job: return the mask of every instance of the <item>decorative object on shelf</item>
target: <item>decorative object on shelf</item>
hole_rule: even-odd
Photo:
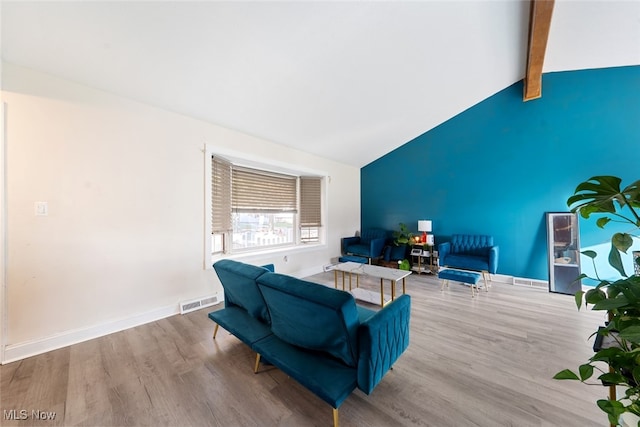
[[[421,242],[430,246],[433,246],[434,242],[433,236],[426,233],[432,231],[432,220],[418,220],[418,231],[422,232]]]
[[[599,277],[590,278],[599,284],[585,292],[581,289],[575,294],[575,301],[579,310],[584,305],[591,305],[591,309],[606,312],[608,321],[596,331],[596,342],[609,341],[612,345],[594,345],[594,355],[585,363],[579,366],[576,372],[566,369],[557,373],[553,378],[561,380],[577,380],[590,385],[587,381],[597,372],[599,383],[609,387],[609,398],[597,400],[597,406],[606,413],[612,426],[616,426],[624,414],[629,413],[640,414],[640,359],[638,355],[640,348],[640,276],[627,275],[622,260],[621,253],[626,253],[633,243],[633,238],[640,230],[640,180],[635,181],[624,189],[620,189],[621,179],[613,176],[595,176],[577,186],[573,196],[568,199],[567,204],[572,212],[576,212],[586,219],[592,214],[598,214],[597,226],[603,228],[611,221],[628,223],[634,227],[634,236],[628,232],[616,232],[611,239],[611,248],[608,255],[609,264],[620,274],[620,278],[607,280]],[[595,258],[599,255],[594,251],[588,250],[581,253],[592,260],[595,268]],[[624,392],[617,401],[617,388]],[[602,369],[601,362],[607,363],[608,367],[606,371]],[[577,279],[589,278],[582,273]],[[639,264],[636,258],[634,268]]]

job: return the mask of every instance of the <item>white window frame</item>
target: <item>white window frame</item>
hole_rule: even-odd
[[[254,256],[260,256],[273,253],[312,250],[326,246],[326,238],[328,226],[328,192],[329,176],[327,172],[264,158],[259,158],[250,154],[235,151],[216,146],[212,144],[205,144],[204,151],[204,254],[203,265],[205,269],[211,269],[214,262],[219,259],[226,258],[242,258]],[[233,252],[228,248],[227,252],[212,254],[212,246],[211,242],[212,228],[211,206],[212,202],[211,195],[212,188],[211,181],[212,172],[211,159],[215,154],[227,159],[235,165],[279,173],[301,176],[317,176],[322,177],[321,204],[323,223],[319,231],[319,242],[301,242],[300,223],[296,221],[296,241],[290,245]]]

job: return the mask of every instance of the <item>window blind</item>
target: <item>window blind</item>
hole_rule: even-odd
[[[223,233],[232,230],[231,209],[231,163],[219,157],[212,156],[212,233]]]
[[[301,201],[300,206],[300,227],[321,227],[321,186],[322,178],[318,177],[300,177],[300,197]]]
[[[233,166],[232,171],[232,211],[238,213],[256,213],[297,212],[297,177],[267,172],[243,167]]]

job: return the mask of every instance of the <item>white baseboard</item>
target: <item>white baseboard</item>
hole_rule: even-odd
[[[502,283],[513,284],[513,276],[497,274],[490,274],[491,280],[492,281],[498,282]]]
[[[0,361],[1,364],[5,364],[89,340],[158,320],[174,315],[179,314],[179,304],[173,304],[173,305],[156,309],[151,311],[104,323],[100,325],[63,332],[45,338],[8,345],[4,348],[4,359]]]
[[[324,266],[313,266],[313,267],[300,270],[297,271],[289,274],[290,275],[297,278],[303,278],[307,277],[324,272]]]

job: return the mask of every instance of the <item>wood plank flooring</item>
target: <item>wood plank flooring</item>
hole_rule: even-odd
[[[452,282],[443,292],[434,277],[411,275],[407,280],[407,293],[412,294],[411,345],[370,396],[356,390],[340,408],[340,426],[518,426],[608,426],[607,419],[594,403],[608,394],[604,387],[551,379],[562,368],[575,368],[592,354],[589,336],[603,320],[602,314],[576,310],[573,297],[494,282],[489,292],[472,298],[467,286]],[[216,307],[162,320],[0,367],[0,425],[5,426],[270,426],[332,426],[331,407],[274,367],[256,375],[251,371],[255,355],[237,339],[221,329],[215,341],[211,337],[214,325],[206,315]],[[318,283],[333,284],[333,273],[327,272],[308,278]],[[34,420],[33,411],[55,412],[55,420]],[[363,278],[360,285],[374,290],[380,289],[378,281]],[[27,420],[6,419],[19,417],[26,411]]]

